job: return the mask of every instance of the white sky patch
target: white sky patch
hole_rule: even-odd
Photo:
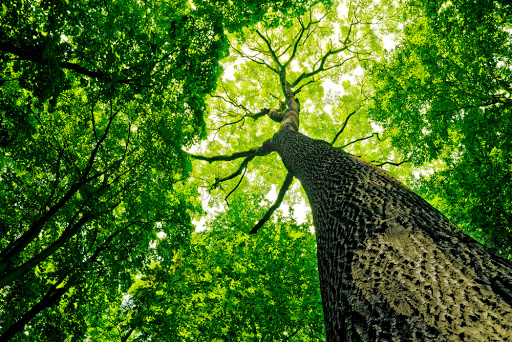
[[[200,220],[193,220],[192,222],[195,227],[195,232],[200,232],[205,230],[206,228],[205,224],[206,222],[206,215],[203,215]],[[203,208],[204,210],[204,207]]]
[[[414,176],[414,178],[418,179],[422,176],[426,177],[430,176],[435,173],[435,171],[434,169],[431,169],[427,170],[415,170],[412,172]]]
[[[382,133],[384,131],[383,127],[379,125],[372,121],[370,121],[370,123],[374,132],[378,133]]]
[[[296,60],[292,60],[291,65],[290,63],[291,69],[292,71],[296,71],[298,72],[302,71],[302,70],[299,65],[299,64]]]
[[[230,80],[234,81],[235,79],[234,75],[235,69],[235,65],[234,63],[224,64],[224,70],[223,79]]]
[[[264,197],[268,200],[272,202],[274,202],[277,198],[278,194],[277,187],[273,185],[271,189],[268,194]]]
[[[394,49],[397,44],[397,43],[395,40],[395,35],[393,34],[389,34],[391,35],[387,35],[383,36],[382,40],[383,46],[385,50],[390,51]]]
[[[337,96],[339,96],[343,95],[344,91],[343,86],[340,84],[335,83],[330,79],[324,79],[322,82],[322,87],[323,85],[326,94],[330,92],[331,91],[335,93],[336,93]]]

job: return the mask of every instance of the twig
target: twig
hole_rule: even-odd
[[[247,166],[244,170],[242,175],[239,181],[235,187],[226,195],[225,200],[229,208],[229,202],[227,200],[232,193],[239,187],[245,175],[246,170],[247,172]]]
[[[248,234],[255,234],[269,219],[273,213],[281,204],[287,191],[292,183],[294,177],[289,171],[282,185],[275,203],[269,208],[265,214],[255,226],[251,230]]]
[[[259,118],[264,116],[267,115],[268,111],[268,109],[264,109],[257,113],[253,113],[244,115],[238,119],[234,121],[230,122],[227,122],[216,128],[217,131],[227,126],[238,124],[239,122],[243,121],[248,118],[250,118],[254,120],[258,120]]]
[[[272,48],[271,43],[259,30],[256,30],[256,32],[260,38],[264,41],[267,46],[268,50],[270,53],[273,60],[277,67],[277,70],[282,70],[284,69],[277,56]]]

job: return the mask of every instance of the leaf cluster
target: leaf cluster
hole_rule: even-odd
[[[154,341],[193,341],[197,340],[220,341],[274,340],[307,341],[323,340],[323,321],[316,263],[315,238],[306,225],[298,225],[290,218],[282,218],[272,223],[272,228],[251,237],[245,232],[251,222],[263,212],[259,204],[262,200],[261,196],[237,195],[230,208],[208,224],[208,230],[193,234],[191,246],[175,249],[171,264],[157,263],[130,289],[130,295],[123,306],[117,309],[119,331],[132,333],[127,341],[149,340]],[[108,333],[97,330],[97,334]]]

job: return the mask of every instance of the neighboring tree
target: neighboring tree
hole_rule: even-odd
[[[512,9],[509,1],[461,1],[448,2],[428,1],[411,1],[409,20],[405,21],[404,34],[394,51],[376,64],[370,64],[375,105],[370,111],[371,117],[379,121],[385,128],[397,132],[392,135],[393,144],[401,149],[418,165],[430,160],[441,159],[445,165],[443,170],[423,179],[416,185],[422,194],[465,231],[504,257],[512,258],[512,180],[510,167],[512,160]]]
[[[251,72],[243,94],[226,90],[221,99],[233,108],[239,108],[247,113],[222,128],[234,125],[252,117],[250,129],[255,130],[245,140],[255,144],[255,136],[261,132],[259,119],[265,116],[280,123],[279,131],[256,147],[246,151],[212,157],[192,156],[212,163],[245,158],[236,171],[229,176],[214,180],[214,188],[242,174],[257,157],[278,152],[288,173],[275,205],[271,207],[263,219],[251,228],[251,234],[260,230],[265,219],[280,202],[295,176],[299,179],[309,199],[316,231],[319,274],[327,341],[399,341],[508,340],[512,334],[512,263],[494,255],[485,247],[466,235],[437,210],[383,170],[332,146],[348,124],[352,114],[347,115],[341,129],[330,143],[319,139],[312,139],[299,132],[299,112],[304,113],[300,121],[325,123],[310,110],[303,111],[302,106],[308,108],[308,99],[314,102],[315,97],[298,100],[323,72],[345,65],[352,59],[367,59],[369,53],[360,47],[356,27],[365,29],[363,39],[377,37],[366,15],[372,16],[368,8],[356,6],[348,11],[348,23],[337,42],[319,46],[317,58],[313,58],[308,42],[320,20],[315,12],[301,19],[288,32],[256,31],[259,42],[237,49],[240,55],[252,62],[257,70]],[[259,103],[256,98],[272,87],[286,105],[278,109],[252,110]],[[303,62],[302,49],[306,49],[308,61]],[[294,70],[297,64],[303,71]]]
[[[129,335],[124,341],[152,340],[158,341],[321,341],[325,339],[317,270],[315,237],[309,230],[309,224],[297,225],[291,218],[283,218],[271,223],[271,229],[266,230],[254,238],[246,234],[251,224],[264,210],[259,203],[265,202],[262,197],[251,194],[236,194],[229,209],[207,225],[207,230],[193,234],[191,245],[169,251],[174,257],[168,262],[155,263],[148,271],[130,290],[130,295],[112,311],[105,311],[102,318],[112,324],[97,324],[97,328],[90,330],[88,337],[92,340],[115,340]],[[156,247],[170,250],[164,244]]]
[[[191,217],[197,211],[196,192],[180,183],[188,176],[189,164],[180,149],[197,142],[204,133],[205,96],[213,91],[220,71],[219,60],[227,54],[226,29],[233,30],[262,19],[279,25],[290,10],[300,13],[311,5],[309,1],[260,1],[239,11],[228,2],[198,1],[200,6],[188,1],[14,1],[2,2],[0,11],[0,340],[33,341],[79,340],[86,330],[84,317],[101,310],[117,300],[131,286],[133,277],[145,270],[157,256],[151,246],[158,232],[165,232],[174,243],[186,243],[192,230]]]

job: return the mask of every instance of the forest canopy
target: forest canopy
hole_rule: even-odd
[[[266,115],[270,108],[285,110],[279,74],[285,72],[301,106],[300,129],[307,135],[382,167],[427,199],[467,233],[506,258],[512,258],[512,112],[512,44],[512,7],[505,1],[331,1],[290,0],[272,1],[14,1],[0,6],[0,337],[17,341],[119,340],[124,341],[191,341],[208,335],[208,340],[242,340],[257,339],[314,341],[324,339],[313,226],[309,215],[294,215],[294,209],[304,210],[305,195],[274,154],[262,156],[253,150],[276,132],[278,126]],[[194,222],[204,216],[207,205],[213,208],[201,232],[197,232]],[[258,235],[247,235],[261,221]]]

